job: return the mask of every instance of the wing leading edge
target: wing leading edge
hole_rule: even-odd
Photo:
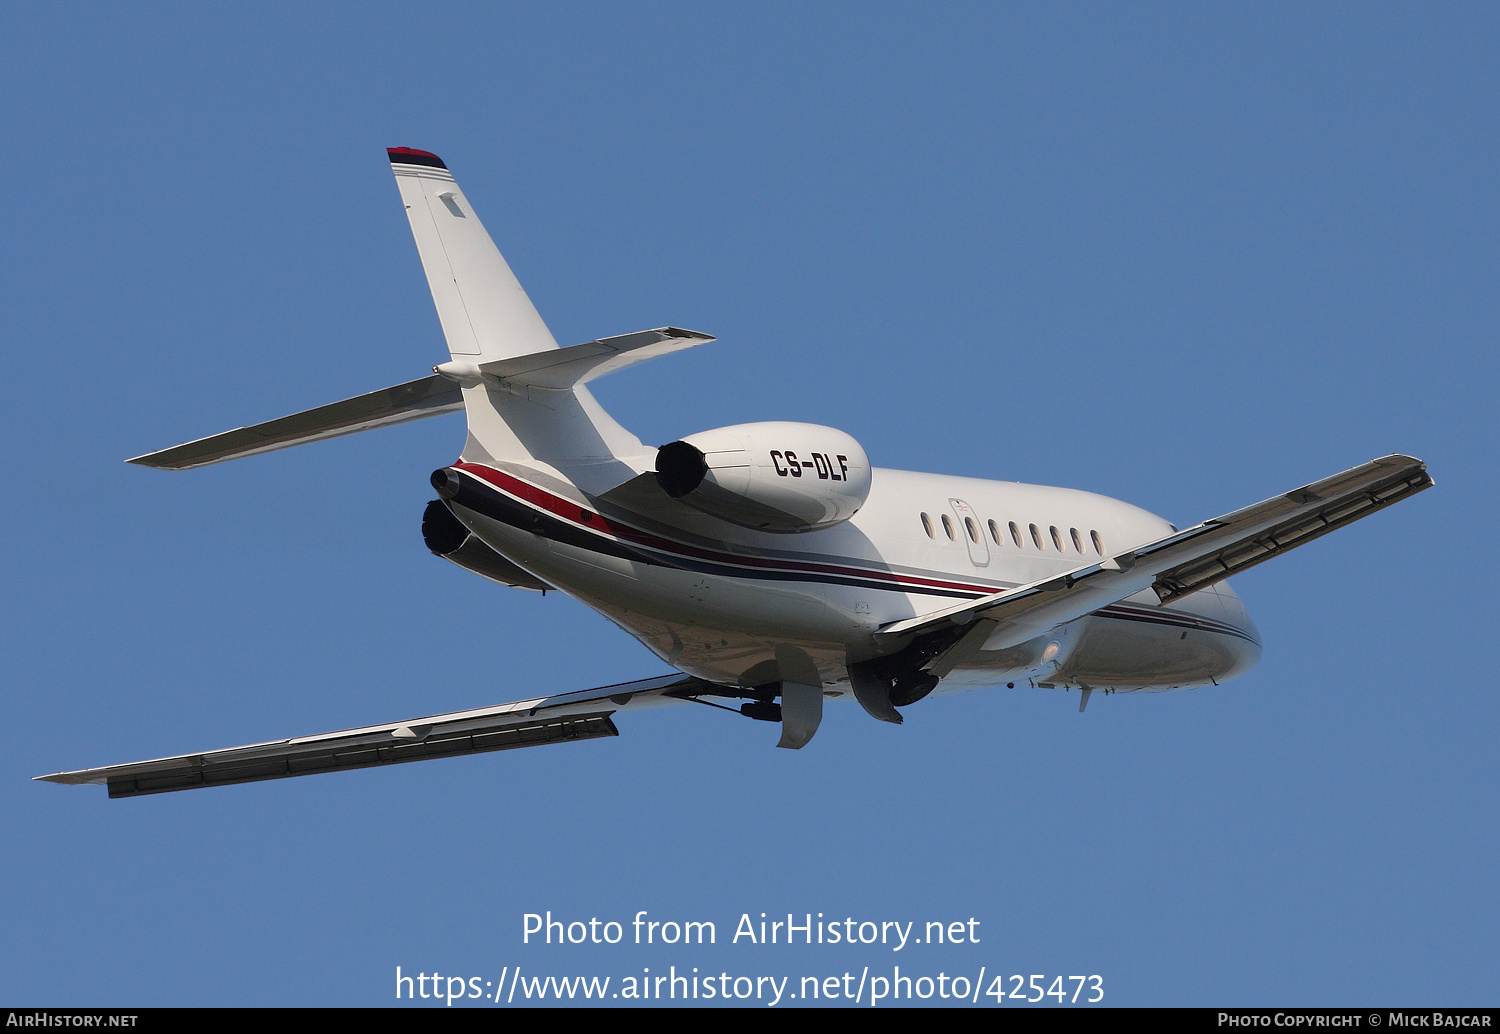
[[[676,703],[699,694],[712,695],[717,688],[691,676],[677,674],[399,722],[126,764],[37,776],[36,780],[76,785],[106,785],[110,798],[125,797],[392,764],[619,735],[611,716],[617,711]]]
[[[1209,521],[1103,561],[1038,582],[887,625],[876,636],[889,639],[983,620],[987,649],[996,650],[1023,643],[1049,630],[1150,587],[1164,605],[1319,537],[1432,486],[1423,461],[1395,453]]]

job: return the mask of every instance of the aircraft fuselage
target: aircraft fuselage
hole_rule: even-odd
[[[675,668],[713,682],[750,687],[777,679],[776,647],[794,644],[812,658],[830,695],[849,680],[849,665],[881,656],[873,633],[892,622],[1047,578],[1175,531],[1166,520],[1117,499],[1068,489],[876,468],[865,507],[835,527],[795,534],[756,532],[704,515],[654,492],[648,474],[632,490],[592,498],[553,472],[514,465],[456,464],[475,489],[449,503],[463,522],[501,555],[610,618]],[[1226,582],[1162,607],[1149,589],[1020,645],[993,651],[971,642],[942,681],[939,692],[1000,683],[1123,691],[1172,689],[1217,683],[1249,669],[1261,655],[1256,627]]]

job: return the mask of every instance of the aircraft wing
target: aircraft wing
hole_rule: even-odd
[[[993,650],[1021,644],[1058,625],[1083,616],[1151,587],[1163,605],[1295,548],[1433,485],[1422,461],[1398,454],[1386,456],[1301,488],[1211,520],[1095,564],[1083,566],[1055,577],[887,625],[876,636],[887,639],[922,633],[981,620],[992,624],[984,647]]]
[[[120,765],[49,774],[34,779],[59,783],[106,785],[112,798],[247,782],[619,735],[610,716],[618,711],[680,702],[698,695],[725,695],[723,688],[678,672],[661,677],[399,722]]]

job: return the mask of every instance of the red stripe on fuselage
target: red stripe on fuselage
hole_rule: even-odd
[[[971,592],[978,598],[994,594],[996,587],[899,575],[892,572],[800,561],[775,560],[714,551],[670,540],[607,518],[572,501],[486,465],[460,461],[453,466],[512,496],[579,528],[598,534],[604,533],[625,542],[666,553],[723,564],[767,570],[781,570],[884,581],[896,590],[934,588]],[[1232,625],[1185,612],[1135,606],[1120,602],[1099,609],[1098,614],[1223,633],[1252,640],[1244,631]]]
[[[484,465],[460,461],[452,466],[579,528],[597,533],[603,531],[622,541],[648,548],[694,559],[761,569],[780,570],[863,578],[891,582],[898,588],[904,586],[936,588],[971,592],[978,596],[992,595],[997,587],[898,575],[892,572],[803,561],[776,560],[713,551],[666,539],[622,523],[610,520],[602,515],[512,476]],[[587,512],[593,518],[585,522],[581,516]]]

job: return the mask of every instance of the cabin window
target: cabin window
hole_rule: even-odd
[[[952,521],[947,514],[941,516],[942,525],[947,536],[950,541],[955,540],[955,533]]]
[[[1014,544],[1018,547],[1023,547],[1023,542],[1019,528],[1015,522],[1009,522],[1009,528]]]
[[[930,539],[935,537],[934,530],[931,520],[928,514],[924,512],[920,514],[922,525],[926,534]]]
[[[1036,548],[1040,549],[1044,548],[1042,537],[1038,527],[1034,524],[1030,524],[1029,527],[1030,534]]]
[[[1102,556],[1104,555],[1104,549],[1101,537],[1096,530],[1091,530],[1090,534],[1095,553]]]
[[[992,519],[988,521],[988,528],[993,542],[997,545],[1003,545],[1003,538],[995,521]]]
[[[1072,541],[1076,551],[1081,554],[1084,553],[1084,549],[1079,531],[1075,528],[1070,528],[1070,533]]]
[[[1055,547],[1060,552],[1065,551],[1059,529],[1055,526],[1049,526],[1050,536]]]

